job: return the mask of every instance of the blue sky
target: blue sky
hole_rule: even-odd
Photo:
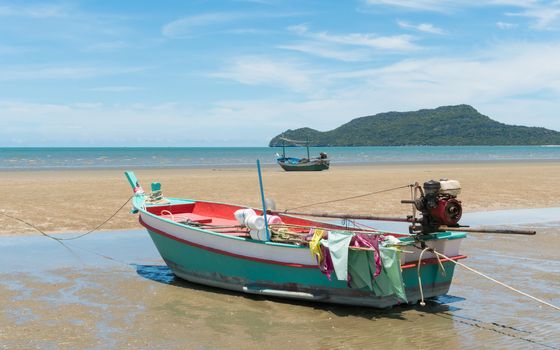
[[[560,0],[418,0],[337,0],[123,1],[0,1],[0,146],[265,146],[272,137],[284,130],[307,126],[320,130],[329,130],[357,117],[388,111],[403,111],[466,103],[498,121],[519,125],[542,126],[560,131]]]

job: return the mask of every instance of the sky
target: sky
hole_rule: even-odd
[[[323,131],[331,130],[355,118],[390,111],[406,111],[467,103],[492,119],[509,124],[546,127],[560,132],[560,0],[192,0],[142,1],[136,0],[56,1],[0,1],[0,147],[189,146],[266,146],[271,138],[285,130],[308,127]]]

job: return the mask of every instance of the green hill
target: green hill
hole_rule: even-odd
[[[357,118],[333,130],[322,132],[309,128],[302,128],[294,130],[288,130],[283,133],[285,138],[297,140],[309,140],[310,146],[391,146],[414,145],[535,145],[560,144],[560,132],[538,127],[531,127],[508,125],[493,120],[479,112],[469,105],[458,105],[408,112],[390,112]],[[280,139],[282,134],[275,137],[270,141],[269,146],[279,146],[283,143]]]

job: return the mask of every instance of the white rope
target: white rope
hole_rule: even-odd
[[[424,299],[422,283],[421,278],[421,263],[422,257],[425,251],[432,249],[428,247],[422,250],[419,257],[417,267],[417,274],[419,285],[420,294],[421,298],[420,303],[421,306],[425,306],[426,305]]]
[[[21,222],[37,231],[43,235],[47,237],[60,242],[62,241],[78,239],[96,231],[108,222],[118,213],[122,210],[127,203],[134,197],[130,196],[110,217],[100,224],[91,230],[87,232],[73,237],[67,238],[60,238],[52,236],[48,234],[36,226],[24,220],[14,216],[7,214],[3,211],[0,212],[0,215],[10,218],[17,221]]]
[[[560,307],[554,305],[543,300],[528,294],[508,285],[482,273],[464,264],[457,261],[453,260],[446,256],[432,249],[431,251],[438,256],[440,256],[452,262],[457,265],[461,266],[466,269],[483,277],[515,292],[532,299],[540,303],[548,306],[560,311]]]
[[[421,307],[426,305],[424,299],[422,283],[421,278],[421,273],[422,257],[425,251],[432,251],[434,250],[430,247],[425,247],[421,252],[418,260],[417,269],[417,275],[418,279],[421,298],[420,303]],[[439,257],[439,256],[436,255],[437,260],[438,264],[438,268],[443,277],[447,276],[446,275],[446,271]]]
[[[165,215],[169,215],[170,216],[172,221],[175,221],[173,213],[172,213],[168,210],[163,210],[162,209],[161,214]]]

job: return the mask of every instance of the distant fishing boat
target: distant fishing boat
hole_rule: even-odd
[[[188,199],[167,198],[162,195],[160,184],[154,183],[150,194],[145,193],[132,172],[125,172],[126,176],[134,192],[133,211],[139,214],[139,223],[145,227],[163,259],[176,276],[191,282],[244,293],[295,299],[383,308],[402,303],[415,303],[420,300],[446,294],[451,285],[455,264],[451,261],[466,258],[458,252],[461,242],[467,235],[463,232],[452,232],[441,227],[456,226],[461,214],[460,202],[455,199],[458,192],[458,183],[426,183],[419,198],[415,198],[416,205],[423,208],[423,218],[395,219],[412,223],[411,233],[392,233],[359,226],[351,227],[238,205]],[[436,252],[443,254],[447,258],[440,258]]]
[[[309,141],[299,141],[287,139],[282,137],[282,156],[278,155],[277,162],[285,171],[317,171],[328,170],[330,166],[330,161],[327,154],[323,152],[320,153],[319,157],[314,158],[310,158],[309,147]],[[293,145],[305,145],[307,152],[307,158],[286,157],[285,142],[288,142]]]

